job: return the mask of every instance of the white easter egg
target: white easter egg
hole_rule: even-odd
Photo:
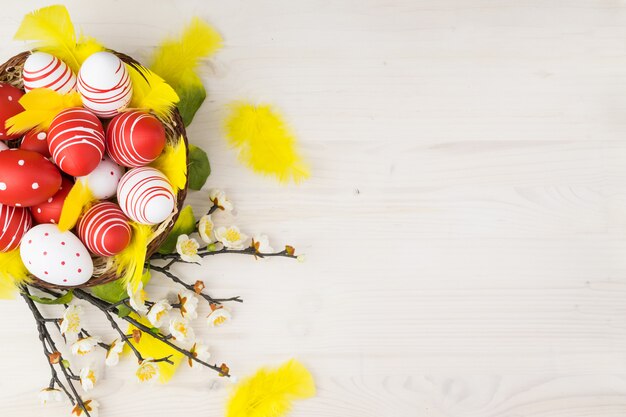
[[[175,206],[175,197],[171,186],[165,175],[155,168],[149,167],[142,167],[129,170],[122,178],[119,184],[117,194],[119,206],[126,215],[131,219],[139,223],[151,225],[160,223],[167,219],[173,211]]]
[[[32,228],[23,236],[20,251],[22,261],[30,273],[42,280],[55,285],[66,286],[74,286],[83,284],[90,279],[93,273],[93,262],[88,251],[79,238],[69,231],[61,232],[55,224],[40,224]]]
[[[115,55],[109,52],[97,52],[88,57],[84,62],[79,70],[77,87],[82,99],[83,105],[101,118],[110,118],[118,114],[118,110],[125,108],[131,100],[132,94],[132,88],[130,76],[124,63]]]
[[[108,157],[104,157],[96,168],[89,175],[76,178],[86,184],[96,199],[103,200],[108,199],[116,195],[118,184],[124,172],[124,168],[119,166]]]
[[[8,145],[4,142],[0,141],[0,151],[9,149]]]
[[[24,90],[28,92],[33,89],[40,88],[48,88],[63,94],[68,93],[76,89],[76,77],[68,65],[55,56],[42,52],[34,52],[25,60],[23,71]]]

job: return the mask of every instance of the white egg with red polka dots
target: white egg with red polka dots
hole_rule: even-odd
[[[108,157],[104,157],[97,167],[89,174],[81,177],[76,178],[85,184],[90,190],[96,199],[103,200],[108,199],[116,195],[118,185],[125,169],[114,162]]]
[[[88,251],[79,238],[69,231],[61,232],[55,224],[40,224],[30,229],[22,238],[20,252],[23,263],[31,274],[44,281],[58,286],[71,286],[82,285],[90,279],[93,273],[93,262]]]
[[[1,142],[0,143],[0,151],[1,151],[9,149],[8,145],[5,144],[7,143]]]

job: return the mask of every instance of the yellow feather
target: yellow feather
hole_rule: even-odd
[[[148,334],[142,334],[139,343],[132,342],[144,358],[150,358],[157,359],[171,355],[170,359],[174,364],[169,364],[165,362],[161,362],[157,363],[160,369],[159,382],[164,383],[168,382],[173,376],[184,357],[184,355],[156,339]],[[153,327],[147,319],[141,318],[134,313],[131,313],[131,317],[150,328]],[[131,335],[136,326],[129,325],[126,333]],[[125,350],[131,351],[126,346]]]
[[[54,5],[39,9],[25,16],[14,37],[17,40],[36,41],[35,45],[38,50],[50,53],[65,62],[76,74],[89,51],[89,54],[105,49],[94,40],[89,38],[82,38],[77,41],[75,29],[65,5]]]
[[[66,231],[72,229],[76,224],[79,218],[85,210],[93,204],[97,200],[93,195],[85,181],[77,180],[68,194],[64,202],[58,226],[61,231]]]
[[[176,145],[167,144],[163,153],[153,162],[150,165],[164,173],[174,188],[176,192],[184,188],[187,181],[187,152],[185,142],[182,137],[181,137]]]
[[[192,85],[201,85],[201,81],[196,71],[200,60],[214,54],[222,45],[222,38],[216,30],[198,18],[194,18],[178,39],[169,38],[162,42],[152,56],[150,68],[165,79],[175,89]]]
[[[27,132],[33,128],[40,130],[47,130],[55,116],[63,110],[69,108],[82,106],[80,95],[76,92],[63,95],[55,91],[48,89],[34,89],[22,96],[18,102],[26,109],[18,114],[6,120],[5,125],[10,134]]]
[[[133,94],[129,108],[141,109],[154,112],[158,117],[167,117],[175,105],[180,99],[172,87],[165,82],[161,77],[143,66],[135,66],[127,65],[133,87]]]
[[[230,396],[227,406],[226,417],[279,417],[285,415],[291,408],[291,404],[293,400],[309,398],[315,396],[316,390],[313,378],[306,368],[299,362],[293,359],[276,369],[261,368],[254,375],[239,382]]]
[[[0,253],[0,299],[9,299],[13,298],[17,289],[22,285],[30,282],[30,278],[26,269],[21,259],[19,248],[18,248],[8,252]]]
[[[115,256],[115,261],[117,265],[117,272],[125,286],[130,282],[134,291],[137,289],[142,279],[143,272],[146,256],[147,246],[151,237],[153,232],[152,227],[148,225],[144,225],[131,221],[130,224],[133,234],[130,243],[126,249]]]
[[[281,182],[286,183],[292,179],[297,183],[309,177],[309,169],[299,155],[296,149],[296,139],[283,120],[280,114],[276,112],[268,105],[261,105],[257,106],[242,102],[238,102],[231,105],[231,112],[225,122],[226,135],[230,144],[238,150],[240,160],[254,171],[260,174],[274,176]]]

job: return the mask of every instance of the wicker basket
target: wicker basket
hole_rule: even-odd
[[[155,232],[147,248],[146,260],[155,252],[166,238],[177,218],[187,193],[187,183],[184,188],[178,192],[176,208],[170,217],[154,228]],[[23,52],[10,59],[0,66],[0,82],[8,83],[23,90],[22,74],[24,62],[31,52]],[[107,283],[118,279],[116,272],[117,268],[112,257],[94,257],[94,274],[90,280],[79,287],[88,287]],[[174,109],[168,119],[160,119],[165,127],[168,143],[176,144],[181,138],[188,144],[184,125],[178,109]],[[72,288],[65,286],[61,287],[46,282],[33,277],[35,284],[42,287],[57,289],[65,289]],[[140,65],[133,58],[115,51],[109,51],[116,54],[123,62],[133,65]],[[20,140],[10,141],[9,146],[14,147],[18,146]]]

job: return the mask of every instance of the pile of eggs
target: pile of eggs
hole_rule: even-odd
[[[132,97],[132,84],[125,64],[114,53],[96,52],[84,61],[77,75],[59,58],[43,52],[34,52],[25,61],[23,72],[24,88],[26,92],[39,88],[48,88],[63,94],[78,91],[84,106],[61,111],[53,120],[48,131],[31,131],[22,136],[8,134],[4,125],[7,119],[24,111],[18,101],[25,92],[8,84],[0,84],[0,253],[19,248],[24,264],[31,274],[44,281],[57,285],[73,286],[83,284],[91,278],[94,270],[93,258],[114,256],[124,250],[132,240],[131,220],[141,224],[154,225],[165,221],[175,209],[175,196],[168,179],[157,169],[147,166],[161,154],[166,144],[166,129],[155,116],[143,111],[126,109]],[[81,216],[74,230],[62,232],[57,226],[66,197],[76,181],[81,181],[98,201]]]

